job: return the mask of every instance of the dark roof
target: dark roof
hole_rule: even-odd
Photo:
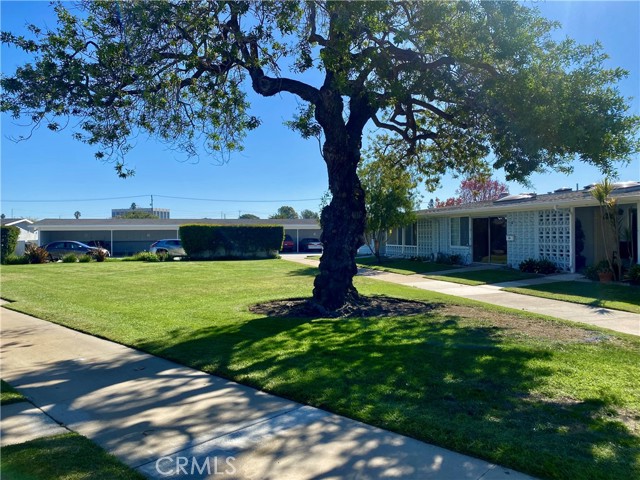
[[[559,205],[568,206],[589,204],[598,205],[590,190],[585,188],[581,190],[565,191],[542,194],[534,194],[510,195],[510,197],[527,197],[525,198],[515,198],[511,199],[508,197],[496,200],[476,202],[447,207],[419,210],[417,214],[440,214],[461,212],[466,211],[499,209],[504,210],[505,208],[512,207],[517,210],[532,208],[544,208],[549,206]],[[612,192],[611,197],[619,200],[627,198],[640,200],[640,183],[621,188],[617,188]]]
[[[34,227],[49,226],[76,226],[80,227],[97,226],[144,226],[175,227],[188,224],[231,225],[276,225],[289,226],[294,225],[315,227],[319,227],[319,222],[314,219],[203,219],[134,219],[108,218],[106,219],[45,219],[35,222]]]

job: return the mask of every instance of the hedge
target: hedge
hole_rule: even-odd
[[[181,225],[179,232],[183,247],[190,258],[203,259],[226,258],[275,258],[282,245],[284,237],[284,228],[280,226],[267,226],[259,225],[245,226],[199,225]]]
[[[6,257],[14,252],[16,248],[20,231],[18,227],[12,226],[1,226],[0,247],[0,256],[3,262]]]

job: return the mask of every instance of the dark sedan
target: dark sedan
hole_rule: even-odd
[[[100,251],[106,256],[110,256],[110,252],[103,248],[90,246],[81,242],[75,241],[57,241],[45,245],[44,248],[49,254],[50,260],[54,261],[60,259],[68,254],[73,254],[80,256],[87,254],[90,255],[97,255]]]

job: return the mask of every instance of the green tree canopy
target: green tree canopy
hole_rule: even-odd
[[[247,213],[246,213],[239,216],[239,219],[259,219],[259,217],[253,214]]]
[[[296,219],[300,218],[300,217],[293,207],[289,206],[282,206],[278,208],[277,212],[268,218],[275,219]]]
[[[160,217],[152,213],[138,210],[133,210],[118,216],[118,218],[127,219],[156,219]]]
[[[493,169],[504,168],[508,179],[520,179],[545,167],[568,171],[576,159],[610,171],[638,149],[638,119],[627,114],[628,104],[615,87],[626,71],[602,66],[606,57],[599,45],[581,46],[570,40],[555,42],[549,36],[555,25],[524,5],[514,1],[344,2],[319,1],[279,2],[158,0],[151,2],[83,1],[68,9],[57,3],[58,26],[50,30],[31,25],[31,38],[2,33],[2,41],[30,53],[34,59],[2,79],[1,111],[56,131],[68,124],[76,139],[98,146],[97,158],[114,158],[119,176],[132,175],[124,160],[133,139],[143,131],[195,155],[201,148],[223,159],[232,151],[241,149],[244,136],[261,123],[251,112],[246,90],[250,89],[265,97],[295,96],[302,107],[288,124],[306,138],[320,136],[332,200],[322,213],[324,255],[314,285],[314,302],[330,310],[360,299],[351,279],[356,272],[355,255],[365,232],[365,196],[357,176],[364,128],[368,123],[392,135],[392,147],[403,153],[400,167],[410,165],[432,186],[445,171],[473,172],[490,162]]]
[[[367,216],[367,224],[365,234],[368,246],[373,245],[373,252],[380,261],[380,246],[392,229],[410,224],[416,220],[415,211],[418,207],[419,195],[417,189],[417,180],[411,172],[396,166],[400,160],[396,155],[398,151],[385,151],[386,139],[382,137],[374,143],[365,156],[365,161],[357,171],[365,192]]]
[[[301,211],[300,216],[302,219],[314,219],[319,220],[320,217],[318,213],[308,209],[305,209]]]

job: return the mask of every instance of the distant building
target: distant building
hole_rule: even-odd
[[[129,208],[123,209],[112,209],[112,218],[118,218],[130,213],[135,212],[142,212],[149,213],[155,215],[160,219],[170,219],[170,209],[158,208],[137,208],[133,209]]]
[[[33,243],[37,244],[39,240],[39,233],[32,228],[33,221],[25,218],[3,218],[0,222],[2,226],[14,226],[19,228],[19,235],[17,245],[14,253],[17,255],[22,255],[25,250],[26,243]]]

